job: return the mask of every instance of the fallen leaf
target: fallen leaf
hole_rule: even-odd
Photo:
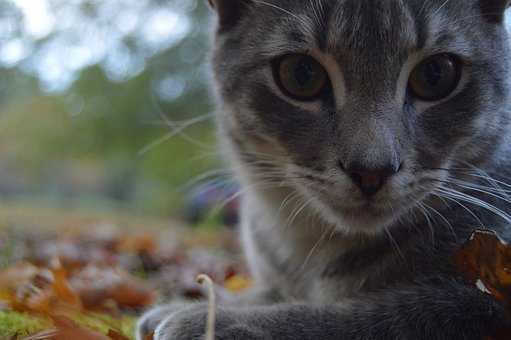
[[[113,340],[131,340],[122,334],[114,330],[110,329],[107,335],[108,335],[109,338]]]
[[[62,266],[58,260],[55,260],[52,266],[52,271],[54,279],[53,285],[53,289],[59,299],[73,306],[75,306],[79,309],[81,309],[82,305],[81,299],[71,287],[68,280],[66,271]]]
[[[229,291],[233,293],[238,293],[246,290],[251,287],[252,283],[251,279],[249,277],[241,275],[234,275],[226,280],[224,284],[224,287]]]
[[[55,325],[55,329],[43,331],[33,335],[24,340],[96,340],[110,340],[112,339],[98,332],[82,327],[72,320],[64,316],[53,316],[52,318]],[[125,340],[120,338],[115,340]]]
[[[150,333],[145,336],[143,340],[153,340],[154,338],[154,331]]]
[[[113,268],[107,267],[103,268],[91,265],[85,268],[71,279],[71,285],[73,289],[80,297],[85,308],[94,310],[103,307],[104,303],[108,301],[115,301],[119,307],[136,309],[146,307],[155,301],[155,294],[147,288],[147,286],[139,280],[135,278],[127,272],[120,268]]]
[[[497,236],[496,232],[491,231],[479,230],[474,233],[469,240],[455,255],[455,263],[458,269],[464,276],[470,284],[474,285],[483,292],[489,294],[503,305],[511,316],[511,246]],[[485,340],[506,340],[511,339],[511,328],[498,330],[496,334],[485,338]]]
[[[455,259],[457,267],[470,283],[477,286],[480,289],[490,294],[496,299],[505,305],[511,312],[511,247],[498,237],[496,233],[489,231],[477,231],[472,236],[468,242],[460,249],[456,255]]]
[[[45,330],[37,333],[28,337],[25,337],[24,340],[49,340],[53,339],[58,335],[59,331],[56,329],[51,329],[49,330]]]
[[[157,252],[157,244],[153,235],[145,234],[140,234],[138,235],[125,235],[118,240],[115,246],[117,252],[149,253],[148,254]]]

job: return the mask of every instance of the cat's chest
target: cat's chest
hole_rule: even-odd
[[[341,268],[338,275],[332,276],[327,274],[332,271],[331,266],[339,265],[332,260],[339,254],[324,248],[324,251],[318,250],[313,260],[309,259],[309,263],[304,266],[300,267],[301,275],[294,274],[297,279],[290,282],[289,289],[306,300],[315,303],[326,304],[334,302],[340,302],[343,300],[351,298],[360,293],[365,289],[365,285],[372,275],[370,271],[362,271],[355,273],[343,273]],[[288,278],[293,273],[287,273]]]
[[[332,230],[313,228],[309,225],[301,225],[296,220],[294,225],[282,229],[273,219],[268,219],[263,215],[252,215],[242,226],[242,235],[245,250],[253,275],[263,284],[268,285],[279,290],[286,300],[304,300],[320,303],[330,303],[354,296],[367,287],[366,282],[375,282],[375,272],[382,272],[374,269],[384,263],[385,254],[359,254],[352,256],[353,251],[356,241],[334,234]],[[358,258],[370,258],[373,260],[359,261]]]
[[[326,303],[339,302],[354,296],[363,290],[365,284],[369,279],[371,272],[362,270],[356,273],[343,273],[342,268],[332,268],[340,265],[334,260],[343,254],[344,250],[335,244],[325,244],[319,245],[312,243],[306,246],[302,244],[275,238],[266,241],[259,255],[264,258],[263,281],[276,285],[279,290],[286,300],[295,301],[305,300],[314,303]],[[337,275],[330,275],[333,271]]]

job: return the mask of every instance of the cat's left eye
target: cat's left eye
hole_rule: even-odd
[[[318,99],[323,93],[329,82],[328,74],[321,64],[309,55],[301,54],[290,54],[282,57],[276,60],[273,65],[273,71],[275,80],[282,92],[291,98],[302,101],[313,101]]]
[[[409,81],[409,89],[414,96],[425,101],[435,101],[443,99],[447,97],[457,88],[461,78],[461,73],[462,65],[460,61],[456,56],[449,54],[439,54],[430,57],[421,62],[412,72]]]

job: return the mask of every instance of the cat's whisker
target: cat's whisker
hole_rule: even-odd
[[[197,154],[197,155],[190,158],[190,161],[199,161],[207,159],[211,159],[216,160],[222,157],[224,154],[223,152],[210,150],[201,150],[201,152]]]
[[[326,240],[326,237],[329,232],[331,233],[330,229],[325,229],[322,233],[318,240],[313,246],[305,258],[305,259],[299,270],[300,273],[304,271],[306,268],[309,262],[313,256],[315,252],[320,246],[323,240]]]
[[[392,235],[392,234],[389,228],[387,226],[383,228],[385,233],[386,233],[393,247],[396,251],[399,257],[405,262],[406,262],[406,258],[405,258],[401,249],[398,243]]]
[[[473,204],[489,211],[495,214],[500,217],[508,223],[511,223],[511,216],[502,210],[487,202],[475,197],[453,189],[452,188],[448,188],[442,187],[444,188],[436,188],[437,193],[440,193],[447,197],[455,198]]]
[[[455,159],[454,161],[465,165],[464,167],[454,167],[450,169],[445,170],[455,172],[460,172],[465,175],[485,180],[496,188],[501,189],[499,185],[502,185],[511,189],[511,184],[501,181],[503,180],[498,180],[492,177],[489,173],[474,165],[469,162],[463,160],[459,160]]]
[[[308,26],[308,24],[304,19],[288,10],[281,7],[277,5],[261,0],[252,0],[254,3],[259,4],[276,9],[277,10],[289,15],[298,21],[298,22],[306,27]]]
[[[501,187],[495,186],[490,187],[470,182],[457,179],[452,179],[447,182],[458,185],[470,187],[470,189],[479,189],[498,194],[501,194],[507,197],[510,192],[511,194],[511,190],[502,189]]]
[[[287,195],[282,201],[277,212],[278,217],[280,216],[284,209],[286,209],[287,205],[291,203],[292,201],[301,197],[301,195],[297,190],[293,189],[290,194]]]
[[[449,0],[445,0],[438,8],[429,15],[427,16],[431,17],[435,17],[447,4],[451,1]]]
[[[442,196],[442,195],[435,192],[433,192],[432,195],[442,200],[446,199],[453,202],[458,205],[463,209],[469,213],[479,224],[484,230],[484,225],[480,218],[470,209],[465,205],[458,200],[451,197]]]
[[[452,185],[468,190],[477,192],[482,193],[506,202],[511,204],[511,201],[506,194],[506,196],[501,196],[502,191],[498,191],[494,189],[483,186],[473,185],[469,182],[465,182],[457,180],[437,180],[437,182]]]
[[[168,123],[164,124],[171,128],[170,132],[157,139],[141,149],[138,153],[138,156],[142,156],[146,154],[174,137],[180,135],[182,135],[185,130],[196,124],[204,121],[211,118],[213,115],[206,115],[198,117],[182,122],[177,122],[170,125]]]
[[[218,168],[211,170],[207,171],[193,178],[177,188],[178,192],[184,191],[197,184],[211,178],[225,178],[229,177],[232,181],[236,181],[231,177],[233,176],[231,168]]]
[[[430,210],[442,219],[442,220],[449,229],[449,230],[454,237],[457,238],[457,236],[454,230],[454,227],[446,217],[436,209],[424,202],[422,202],[423,206]]]
[[[434,229],[432,221],[432,217],[431,217],[429,212],[427,208],[423,203],[419,202],[417,202],[417,206],[419,209],[419,210],[423,215],[426,220],[429,229],[430,229],[432,242],[434,245],[435,241],[435,236]]]
[[[400,248],[398,243],[394,238],[391,233],[391,232],[388,227],[389,226],[386,226],[383,228],[388,237],[390,242],[391,242],[392,246],[396,251],[399,257],[405,262],[406,262],[406,260]],[[394,209],[391,201],[388,201],[388,205],[389,204],[391,210],[394,211]]]
[[[304,202],[298,209],[295,209],[294,213],[291,214],[292,217],[287,221],[285,225],[285,229],[286,229],[294,223],[296,219],[307,207],[315,198],[313,197],[305,201]]]
[[[290,213],[288,214],[283,223],[283,229],[286,230],[291,226],[291,220],[293,219],[292,216],[295,216],[296,212],[302,208],[306,203],[303,196],[299,194],[296,198],[296,202]]]
[[[256,182],[249,185],[244,186],[244,187],[228,197],[224,200],[217,204],[215,208],[212,210],[211,214],[213,215],[219,212],[224,209],[226,205],[242,196],[248,192],[256,188],[260,190],[271,189],[275,188],[275,185],[281,185],[283,181],[276,182],[269,180],[263,180],[260,182]]]
[[[196,146],[202,149],[209,150],[213,150],[213,147],[211,145],[207,145],[195,139],[188,135],[185,131],[187,129],[180,129],[179,123],[178,125],[168,118],[160,104],[154,92],[150,97],[152,105],[156,108],[156,112],[163,124],[167,126],[172,132],[178,130],[176,134],[191,144]],[[191,119],[195,122],[194,124],[190,123],[186,124],[188,128],[196,124],[206,120],[214,117],[214,113],[211,113]]]
[[[497,180],[490,176],[488,173],[481,169],[473,165],[470,165],[478,175],[482,176],[485,180],[497,190],[499,190],[505,193],[508,198],[507,193],[511,193],[511,190],[506,190],[501,187],[497,182]],[[507,184],[507,183],[501,181],[502,183],[500,184]]]

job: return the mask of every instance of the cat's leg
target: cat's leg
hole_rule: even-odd
[[[147,312],[138,320],[136,334],[138,340],[142,340],[149,334],[155,331],[163,320],[174,316],[174,313],[179,313],[191,307],[196,308],[200,305],[199,310],[204,305],[198,304],[176,302],[165,305],[155,307]],[[221,294],[221,298],[218,299],[220,304],[224,306],[253,306],[273,304],[281,301],[281,297],[276,290],[264,287],[254,288],[242,294]]]
[[[175,312],[179,311],[185,308],[187,304],[177,302],[177,303],[170,304],[158,306],[153,308],[144,314],[137,322],[136,332],[136,336],[137,340],[143,340],[150,334],[155,331],[157,327],[162,321],[170,316]]]
[[[217,307],[215,334],[215,340],[258,339],[292,340],[393,339],[429,339],[469,339],[480,340],[509,323],[504,309],[490,297],[474,288],[451,282],[430,286],[410,286],[374,294],[363,299],[340,305],[316,306],[301,304],[291,304],[268,306],[242,307]],[[171,315],[158,326],[155,333],[155,340],[200,340],[204,338],[207,315],[207,305],[195,305],[186,308],[177,313]]]

